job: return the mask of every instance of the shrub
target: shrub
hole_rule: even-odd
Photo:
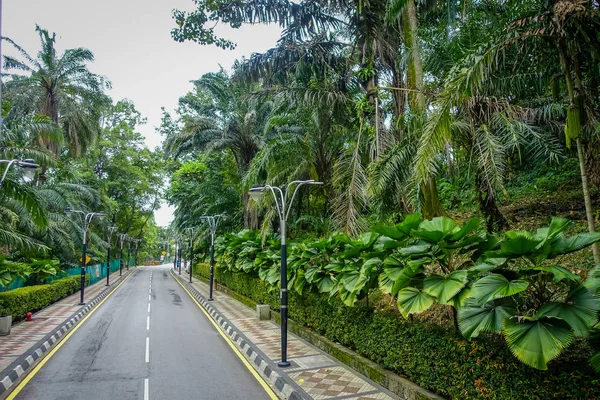
[[[42,309],[76,292],[80,289],[80,276],[73,276],[51,282],[49,284],[25,287],[6,292],[0,293],[0,316],[13,315],[13,321],[23,320],[28,312],[34,312]],[[89,284],[90,275],[86,275],[86,284]]]
[[[585,342],[579,341],[566,350],[560,357],[549,363],[547,371],[534,370],[514,358],[506,346],[501,336],[487,334],[469,341],[454,331],[413,320],[406,320],[393,312],[377,312],[374,307],[362,302],[357,303],[355,307],[346,307],[340,299],[306,289],[302,295],[290,291],[290,316],[294,321],[352,349],[388,369],[406,377],[420,386],[446,397],[456,399],[591,399],[600,397],[600,379],[591,369],[588,362],[591,350]],[[279,309],[278,292],[273,292],[265,282],[245,273],[216,268],[216,280],[230,289],[259,303],[270,304],[273,309]],[[208,277],[208,266],[200,264],[194,269],[200,276]]]

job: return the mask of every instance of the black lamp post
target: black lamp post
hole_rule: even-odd
[[[123,245],[128,235],[124,233],[123,233],[119,235],[120,241],[120,260],[119,264],[120,270],[120,276],[122,276],[123,258]]]
[[[134,267],[137,267],[137,260],[138,250],[138,246],[141,241],[141,239],[135,239],[134,259]]]
[[[181,271],[182,255],[182,237],[183,236],[179,235],[177,241],[178,239],[178,263],[179,275],[181,275]]]
[[[209,296],[208,301],[213,301],[213,291],[214,269],[214,244],[216,231],[218,224],[220,218],[226,216],[226,213],[210,216],[201,216],[200,219],[205,219],[208,223],[211,236],[210,258],[209,291]]]
[[[106,266],[107,275],[106,280],[107,278],[106,286],[110,286],[109,280],[110,272],[111,252],[112,233],[118,228],[116,226],[112,226],[108,228],[108,239],[107,260],[107,268]]]
[[[68,214],[75,213],[83,215],[82,233],[83,231],[82,256],[81,278],[80,281],[80,301],[79,305],[84,305],[84,290],[85,284],[86,262],[87,232],[90,224],[92,220],[95,216],[100,218],[104,217],[105,214],[101,212],[93,212],[87,213],[83,211],[79,210],[75,210],[70,208],[66,208],[64,212]]]
[[[288,308],[287,268],[286,228],[286,223],[289,213],[290,207],[300,187],[304,185],[320,185],[323,183],[312,180],[305,181],[295,181],[291,182],[282,188],[270,185],[260,186],[254,185],[249,192],[250,196],[256,201],[260,200],[264,193],[265,189],[269,189],[273,194],[280,221],[281,250],[280,291],[281,334],[281,360],[278,364],[279,367],[287,367],[291,365],[287,360],[287,330]],[[290,188],[296,185],[291,198],[288,203],[288,196]]]
[[[186,228],[190,233],[190,245],[189,272],[190,275],[189,279],[189,283],[192,283],[193,265],[193,236],[195,227],[189,227],[191,228]]]
[[[131,241],[132,243],[133,238],[128,238],[128,250],[127,267],[127,271],[129,271],[130,261],[131,245]]]

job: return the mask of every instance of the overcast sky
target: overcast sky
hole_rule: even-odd
[[[188,81],[199,78],[205,72],[217,71],[220,64],[228,70],[235,60],[255,52],[262,52],[274,46],[279,36],[280,28],[273,26],[245,26],[238,30],[217,27],[218,31],[239,44],[236,50],[222,50],[212,46],[202,46],[191,42],[177,43],[170,38],[170,31],[175,25],[171,17],[172,9],[194,10],[194,0],[3,0],[2,19],[2,35],[11,38],[34,57],[39,50],[39,38],[35,30],[35,24],[57,34],[57,49],[60,54],[67,48],[84,47],[90,49],[97,59],[90,67],[93,72],[106,76],[112,83],[112,90],[108,93],[115,101],[125,98],[132,100],[138,109],[148,120],[148,124],[137,128],[145,136],[147,145],[151,148],[160,145],[162,139],[154,130],[160,124],[161,106],[172,111],[176,106],[178,98],[193,87]],[[172,219],[172,210],[165,205],[155,213],[157,222],[161,226],[167,225]],[[8,43],[3,43],[2,51],[11,54]]]

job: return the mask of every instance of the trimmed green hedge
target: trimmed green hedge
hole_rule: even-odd
[[[54,281],[48,284],[31,286],[20,288],[5,292],[0,292],[0,315],[12,315],[14,321],[23,320],[28,312],[35,312],[44,308],[76,292],[80,289],[80,276],[72,276]],[[86,286],[89,284],[90,276],[86,274]]]
[[[408,378],[422,387],[452,399],[589,399],[600,398],[600,376],[590,368],[588,361],[592,351],[583,342],[572,346],[557,359],[550,363],[548,371],[535,370],[518,361],[510,352],[499,335],[489,335],[469,341],[452,331],[433,327],[416,321],[408,321],[392,312],[380,313],[362,302],[354,307],[346,307],[339,299],[306,291],[302,296],[290,291],[290,318],[301,325],[313,329],[320,334],[353,350],[386,368]],[[270,304],[273,309],[279,309],[279,297],[277,292],[268,292],[268,286],[261,280],[242,273],[231,272],[216,268],[216,280],[230,289],[259,303]],[[198,264],[193,270],[201,277],[208,277],[208,264]]]

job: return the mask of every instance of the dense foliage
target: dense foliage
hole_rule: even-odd
[[[598,282],[600,255],[596,230],[600,189],[600,47],[600,4],[595,0],[459,1],[386,0],[298,1],[264,1],[196,0],[192,11],[174,10],[173,39],[233,49],[235,43],[212,28],[220,22],[235,29],[245,24],[279,24],[283,30],[275,48],[237,61],[229,72],[223,69],[201,76],[181,99],[175,114],[163,114],[164,156],[179,161],[168,199],[176,208],[176,230],[201,225],[200,215],[225,212],[230,216],[218,242],[221,266],[243,281],[243,273],[265,282],[251,290],[255,300],[279,287],[279,214],[269,193],[257,204],[246,194],[254,184],[284,187],[290,181],[313,179],[324,185],[303,188],[289,209],[287,234],[292,240],[288,255],[289,287],[302,296],[323,293],[336,304],[364,307],[377,292],[393,303],[392,310],[408,320],[396,323],[417,330],[421,320],[430,317],[440,329],[448,329],[491,352],[510,350],[519,361],[538,370],[551,369],[577,342],[600,350]],[[207,242],[204,232],[194,244],[204,254]],[[512,395],[496,392],[501,399],[529,392],[513,382],[506,383],[523,390]],[[400,349],[411,340],[391,334]],[[444,343],[444,337],[433,333],[429,341]],[[379,362],[386,362],[374,352],[364,352]],[[599,369],[600,353],[589,359]],[[493,397],[483,385],[480,397]],[[502,335],[507,348],[496,347]],[[549,392],[530,396],[550,397]],[[479,384],[471,382],[467,392]]]
[[[456,399],[505,399],[528,398],[553,399],[581,399],[594,398],[599,396],[597,378],[586,362],[591,350],[579,340],[556,360],[550,363],[547,371],[533,370],[512,356],[499,336],[486,334],[472,340],[466,340],[451,329],[443,329],[427,321],[405,320],[395,312],[384,307],[387,301],[374,293],[371,303],[359,302],[356,307],[348,308],[337,298],[331,298],[314,290],[307,290],[300,295],[294,291],[290,295],[290,316],[294,321],[354,350],[360,354],[428,389],[446,397]],[[216,280],[231,290],[260,304],[269,304],[276,310],[279,305],[278,293],[269,290],[267,283],[249,274],[231,271],[225,268],[216,268]],[[194,267],[199,276],[208,277],[208,265],[201,264]]]
[[[10,55],[3,56],[2,121],[0,128],[0,176],[6,172],[6,178],[0,185],[0,253],[11,259],[0,263],[0,287],[6,287],[15,277],[28,278],[29,283],[38,284],[66,269],[80,264],[83,221],[80,214],[67,215],[64,210],[68,208],[89,212],[105,212],[104,220],[94,218],[87,236],[90,265],[106,261],[109,240],[115,248],[117,233],[126,233],[130,238],[143,239],[138,252],[140,259],[156,257],[158,251],[157,232],[153,212],[160,203],[164,161],[160,150],[150,150],[143,144],[143,138],[135,128],[146,122],[132,102],[125,100],[115,102],[105,94],[111,83],[106,78],[90,72],[89,67],[94,60],[93,54],[85,48],[66,49],[61,55],[56,51],[57,36],[37,26],[40,42],[40,50],[35,57],[10,38],[4,38]],[[8,165],[12,159],[30,159],[40,166],[31,180],[24,178],[18,164]],[[125,251],[134,246],[126,240]],[[118,227],[110,234],[109,225]]]
[[[418,214],[411,214],[401,223],[394,226],[377,226],[354,241],[345,234],[336,234],[326,239],[292,244],[290,248],[288,276],[289,286],[301,295],[308,291],[324,293],[340,299],[345,306],[354,306],[359,299],[367,298],[374,288],[395,298],[399,312],[404,318],[427,311],[436,303],[446,307],[453,313],[455,329],[469,340],[487,332],[503,334],[509,348],[518,359],[534,368],[545,370],[548,362],[555,358],[576,338],[588,338],[599,319],[600,303],[600,271],[598,267],[592,270],[587,277],[578,275],[560,265],[560,257],[587,247],[600,240],[600,233],[588,233],[566,236],[563,232],[572,225],[567,219],[553,218],[550,225],[534,232],[510,231],[498,236],[478,231],[479,220],[473,219],[460,226],[446,216],[423,221]],[[234,272],[244,272],[265,281],[271,290],[276,289],[279,282],[280,254],[277,237],[268,238],[263,245],[258,231],[243,231],[238,234],[227,234],[219,238],[216,249],[222,267]]]
[[[80,286],[80,276],[73,276],[53,281],[48,284],[31,286],[0,293],[0,316],[4,316],[11,315],[15,321],[25,319],[27,312],[35,312],[44,308],[78,291]],[[86,285],[89,281],[90,277],[86,274]]]

